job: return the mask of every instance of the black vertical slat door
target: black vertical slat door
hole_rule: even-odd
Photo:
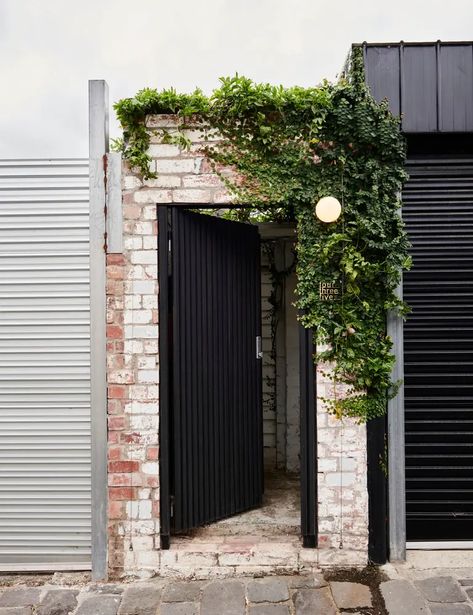
[[[173,497],[172,530],[182,532],[261,505],[263,488],[263,467],[261,359],[257,357],[256,338],[261,335],[260,238],[256,227],[174,207],[171,216],[172,356],[172,402],[170,410],[171,433],[171,489]]]
[[[403,215],[412,245],[413,269],[405,274],[403,286],[404,297],[412,309],[404,328],[407,539],[411,541],[464,540],[473,538],[473,158],[464,156],[438,156],[409,159],[408,168],[410,178],[403,193]]]

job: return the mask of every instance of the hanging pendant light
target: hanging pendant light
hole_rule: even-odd
[[[316,217],[321,221],[327,223],[335,222],[340,216],[342,209],[340,202],[334,197],[330,196],[326,196],[321,198],[316,204],[315,213]]]

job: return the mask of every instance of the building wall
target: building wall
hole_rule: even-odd
[[[263,392],[264,448],[265,470],[270,471],[275,469],[297,474],[300,470],[300,393],[299,370],[299,327],[297,317],[297,310],[294,305],[296,299],[295,290],[297,279],[294,269],[294,240],[282,237],[265,239],[265,234],[271,235],[271,223],[266,231],[264,223],[259,225],[262,241],[266,241],[266,247],[262,251],[262,327],[263,349]],[[270,299],[273,289],[268,251],[272,253],[271,259],[281,277],[278,283],[276,306],[272,305]]]
[[[270,300],[272,288],[269,259],[266,251],[262,248],[261,264],[262,334],[263,363],[262,368],[263,406],[264,462],[265,472],[276,468],[277,462],[276,434],[277,424],[277,413],[276,370],[275,359],[272,355],[272,306]]]
[[[150,116],[147,121],[151,136],[152,169],[158,172],[158,178],[145,181],[125,165],[122,177],[123,213],[123,254],[107,254],[107,335],[109,459],[108,469],[109,501],[109,568],[113,575],[135,574],[146,575],[159,568],[159,424],[157,272],[157,203],[196,203],[222,205],[230,201],[229,195],[201,151],[205,138],[198,129],[187,131],[192,143],[191,151],[182,151],[175,145],[161,143],[160,130],[171,132],[177,127],[175,116]],[[350,421],[340,422],[327,416],[322,402],[318,402],[318,413],[320,549],[317,556],[322,563],[364,564],[367,558],[366,429]],[[329,386],[318,372],[319,395]],[[343,525],[343,549],[339,549],[340,525]]]
[[[318,490],[319,566],[334,564],[346,565],[347,561],[360,565],[366,563],[368,546],[368,513],[366,425],[359,425],[352,419],[338,419],[328,413],[321,398],[341,397],[345,392],[342,384],[335,388],[333,383],[327,376],[331,366],[320,363],[317,367],[317,444],[318,466]]]

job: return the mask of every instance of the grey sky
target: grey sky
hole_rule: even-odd
[[[469,40],[473,38],[473,0],[257,0],[99,0],[0,0],[0,71],[2,90],[0,101],[0,157],[74,157],[87,155],[87,79],[105,78],[109,84],[111,102],[133,94],[144,86],[161,87],[175,86],[178,90],[187,91],[198,86],[208,93],[217,85],[219,76],[240,73],[258,80],[285,84],[314,85],[324,78],[333,79],[343,63],[351,42],[415,40]],[[117,136],[118,128],[114,122],[111,136]]]

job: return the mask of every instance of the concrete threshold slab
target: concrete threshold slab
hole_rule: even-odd
[[[473,550],[408,550],[406,558],[407,565],[418,570],[427,569],[438,569],[436,568],[450,569],[471,568],[473,561]]]

